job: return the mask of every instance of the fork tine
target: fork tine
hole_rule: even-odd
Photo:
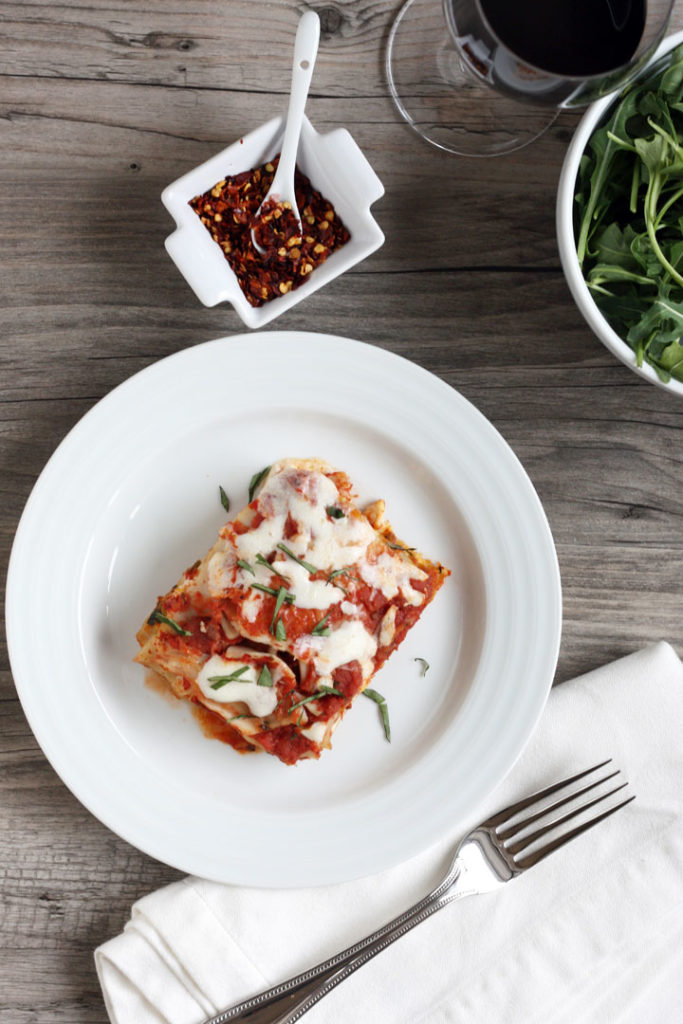
[[[519,859],[515,862],[521,869],[526,869],[534,865],[582,833],[590,829],[597,824],[634,800],[636,795],[630,797],[587,822],[580,825],[553,840],[540,850]]]
[[[504,840],[510,839],[533,823],[579,797],[613,778],[620,773],[619,768],[609,774],[600,778],[579,790],[574,791],[542,809],[538,812],[507,828],[497,830],[497,838]]]
[[[523,799],[509,806],[491,817],[482,823],[482,827],[492,828],[504,823],[520,811],[524,810],[542,799],[579,780],[610,763],[612,759],[610,758],[593,767],[578,773],[571,777],[554,784]]]
[[[576,817],[591,807],[603,801],[608,797],[626,787],[628,783],[624,782],[610,791],[582,804],[571,811],[552,820],[529,835],[506,846],[506,850],[514,856],[552,830]]]

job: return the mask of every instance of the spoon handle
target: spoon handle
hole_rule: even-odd
[[[291,92],[285,130],[276,177],[284,182],[293,180],[302,122],[317,53],[320,33],[320,19],[315,11],[309,10],[301,17],[297,30],[294,49]],[[275,191],[275,180],[270,190]]]

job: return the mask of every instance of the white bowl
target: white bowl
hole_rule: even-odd
[[[313,271],[300,287],[259,307],[250,305],[223,253],[188,202],[194,197],[205,192],[222,179],[259,166],[271,159],[279,152],[283,131],[283,117],[278,117],[261,126],[166,187],[161,196],[162,202],[176,222],[176,230],[164,241],[168,253],[201,302],[209,307],[228,300],[248,328],[260,328],[365,258],[383,244],[384,236],[369,209],[384,193],[383,185],[348,131],[340,128],[322,136],[304,119],[296,164],[333,207],[350,232],[350,240]]]
[[[574,200],[576,179],[581,159],[591,136],[604,117],[609,108],[620,99],[621,93],[614,93],[593,103],[585,113],[574,135],[563,164],[559,183],[556,210],[556,223],[559,252],[565,276],[574,300],[589,326],[606,347],[622,362],[646,380],[683,397],[683,383],[672,379],[666,383],[661,380],[654,369],[649,364],[637,365],[635,352],[631,348],[609,324],[598,308],[586,283],[578,261],[574,228]],[[667,37],[660,45],[650,63],[683,42],[683,31]],[[636,81],[648,72],[649,64],[639,74]]]

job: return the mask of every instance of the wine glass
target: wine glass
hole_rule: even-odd
[[[387,75],[392,97],[405,120],[428,142],[451,153],[473,156],[493,156],[518,149],[531,142],[550,126],[561,108],[581,107],[629,82],[648,60],[666,31],[674,0],[406,0],[391,29],[386,57]]]

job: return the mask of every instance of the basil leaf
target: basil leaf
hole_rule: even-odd
[[[281,621],[278,616],[282,606],[289,592],[284,587],[280,587],[277,592],[276,601],[270,627],[270,632],[272,633],[276,631],[276,623]],[[284,637],[280,637],[280,639],[284,639]]]
[[[329,636],[331,631],[329,627],[326,624],[330,613],[327,613],[313,628],[311,631],[311,635],[318,636]]]
[[[226,492],[223,487],[219,485],[220,500],[223,507],[227,513],[230,509],[230,501],[228,496]]]
[[[247,571],[253,575],[255,575],[255,572],[251,565],[246,561],[242,559],[237,559],[237,565],[242,569]]]
[[[387,742],[391,742],[391,734],[387,701],[383,696],[373,689],[366,688],[363,692],[363,695],[374,701],[379,707],[381,717]]]
[[[417,549],[407,547],[399,544],[393,543],[387,541],[387,546],[394,550],[398,550],[410,553],[414,552]]]
[[[257,583],[252,583],[251,587],[275,597],[278,597],[279,591],[285,589],[281,587],[277,590],[271,587]],[[295,599],[295,595],[291,591],[287,591],[284,599],[286,603],[294,603]]]
[[[607,120],[595,128],[579,165],[575,188],[575,232],[578,260],[596,305],[618,336],[634,351],[637,365],[650,364],[664,382],[673,377],[683,380],[681,343],[683,339],[683,102],[683,47],[679,46],[654,63],[646,75],[629,87],[613,105]]]
[[[228,675],[220,675],[208,677],[208,681],[211,685],[211,688],[215,690],[219,689],[231,682],[238,681],[250,667],[249,665],[245,665]]]
[[[336,506],[327,506],[326,511],[327,515],[331,518],[337,519],[345,517],[345,514],[342,509]]]
[[[290,712],[303,705],[307,704],[320,698],[322,694],[317,692],[298,701],[292,705],[289,709]]]
[[[267,665],[263,664],[257,680],[257,685],[268,687],[273,687],[273,681],[271,673]]]
[[[319,693],[325,695],[345,696],[341,691],[334,687],[323,685],[319,685],[318,690]]]
[[[281,573],[270,563],[268,561],[263,555],[259,553],[256,557],[255,561],[259,564],[267,568],[271,572],[275,575],[289,582],[288,578]]]
[[[421,664],[421,675],[423,678],[426,674],[430,667],[429,663],[425,659],[420,657],[417,657],[412,660]]]
[[[270,472],[271,466],[268,466],[253,475],[250,481],[248,494],[250,504],[253,500],[254,494],[256,490]]]
[[[346,573],[350,572],[350,567],[348,568],[344,568],[333,571],[327,578],[327,582],[330,582],[337,577],[342,574],[346,574]]]
[[[157,622],[167,624],[177,635],[188,636],[192,636],[192,632],[185,629],[172,619],[161,612],[160,609],[155,609],[148,619],[148,624],[153,624]]]
[[[282,642],[286,640],[287,636],[285,627],[283,621],[279,617],[275,625],[275,638]]]
[[[313,574],[318,571],[316,567],[296,556],[287,546],[282,543],[277,544],[278,549],[282,550],[285,554],[304,568],[310,573]]]

